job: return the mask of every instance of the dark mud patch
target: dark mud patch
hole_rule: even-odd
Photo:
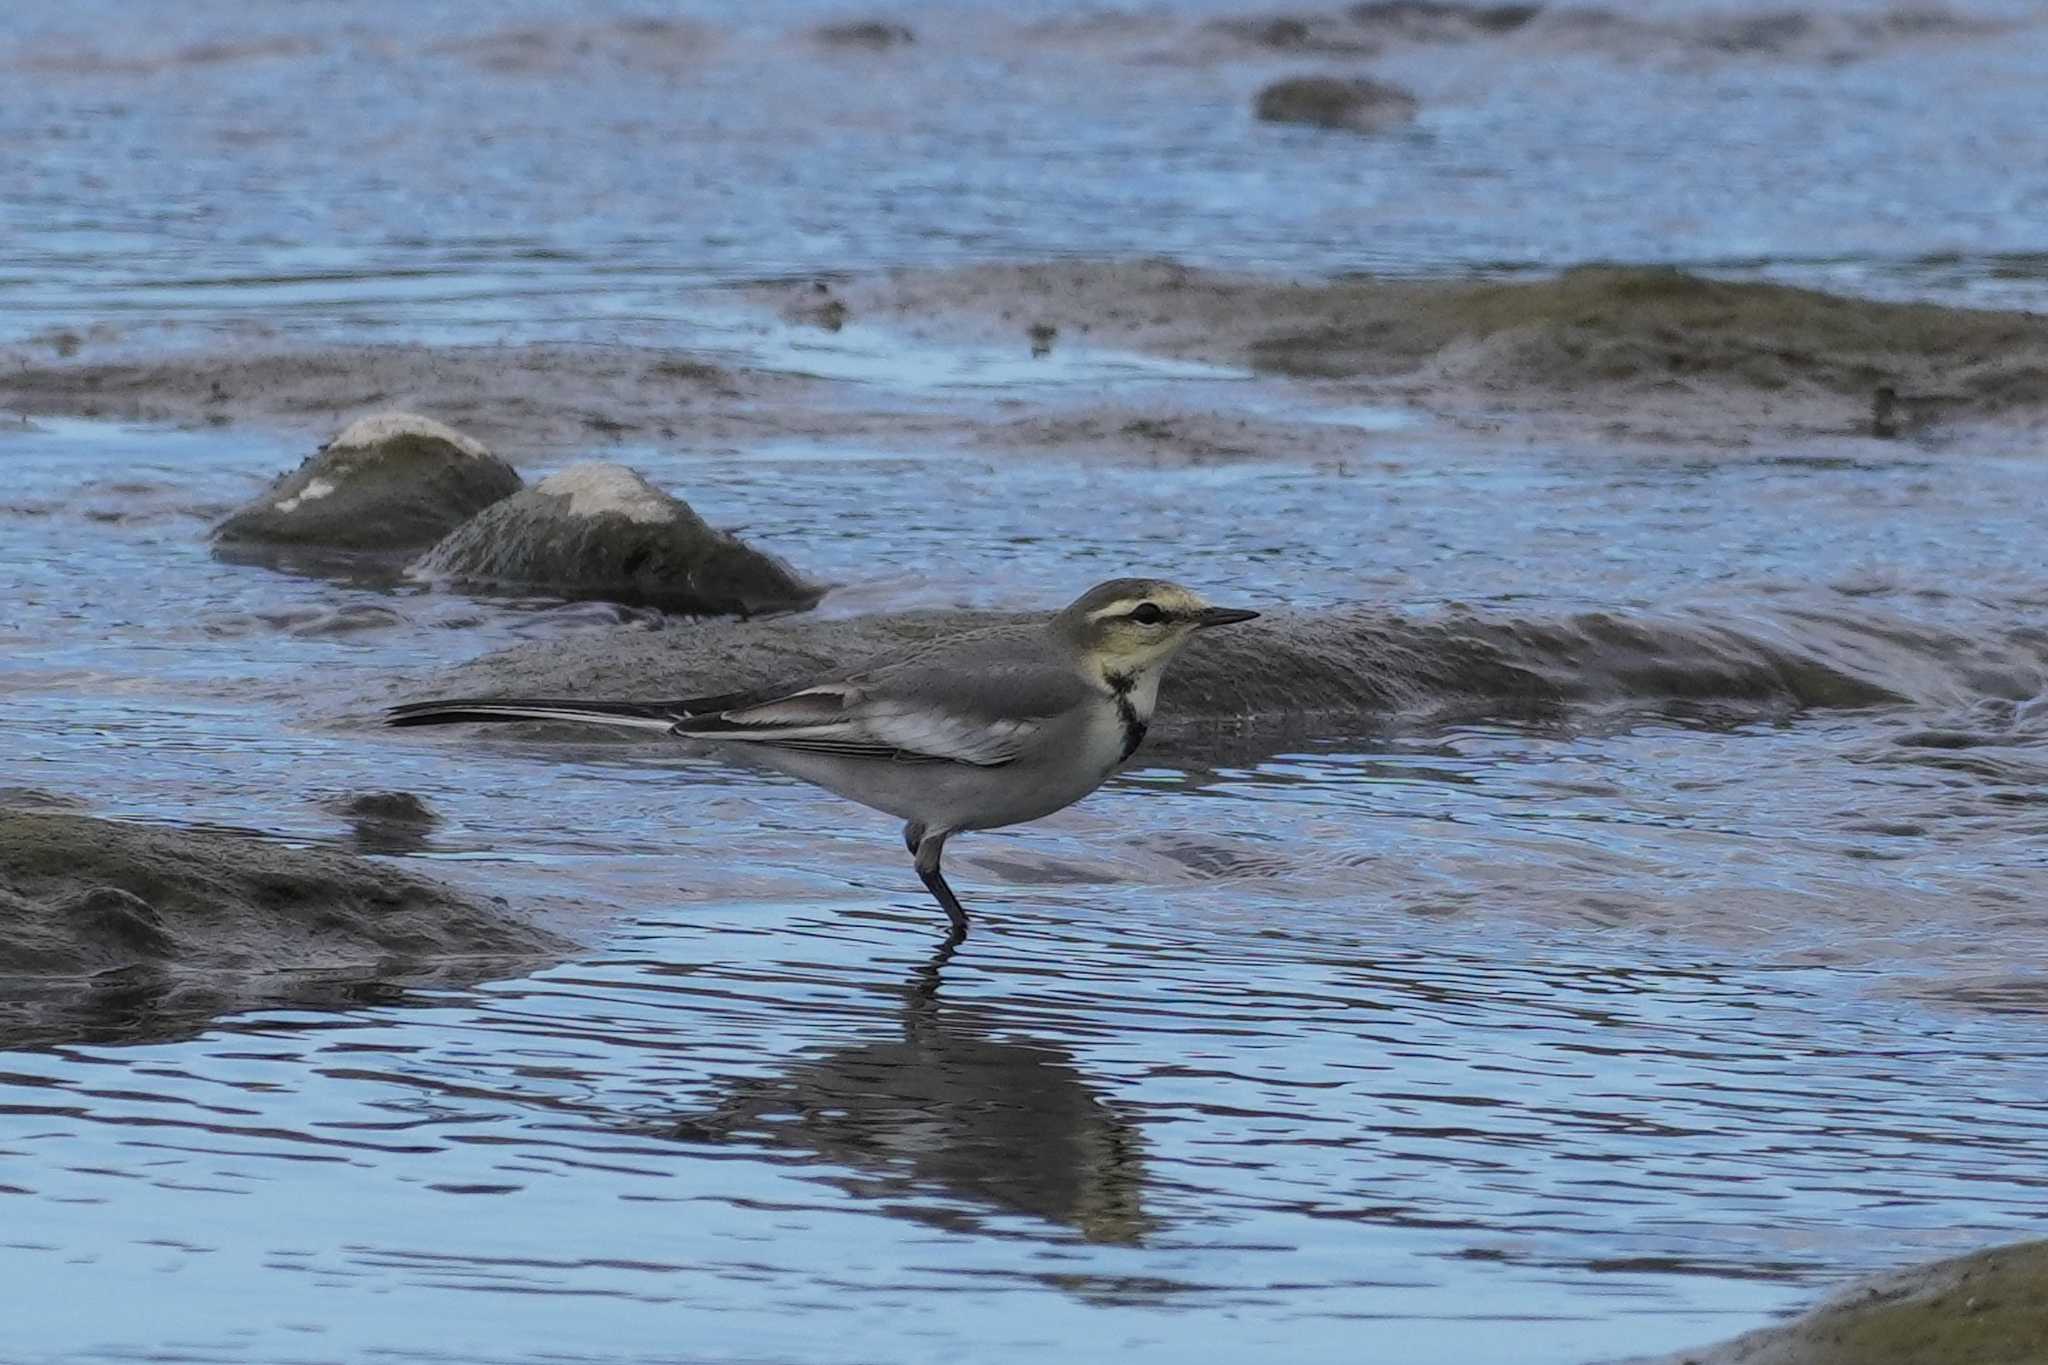
[[[1281,458],[1332,464],[1359,457],[1362,444],[1360,428],[1322,422],[1285,420],[1218,407],[1154,404],[1053,407],[1026,417],[999,419],[977,427],[968,439],[975,449],[1014,454],[1025,451],[1048,452],[1166,465]]]
[[[1722,9],[1691,15],[1645,13],[1618,6],[1520,3],[1460,3],[1455,0],[1368,0],[1340,9],[1216,19],[1174,38],[1156,25],[1147,36],[1153,43],[1178,42],[1172,50],[1183,59],[1202,60],[1281,53],[1373,54],[1405,48],[1484,45],[1509,60],[1588,54],[1623,62],[1698,65],[1744,59],[1830,64],[1864,60],[1909,46],[1984,40],[2038,23],[2022,17],[1965,14],[1940,5],[1905,4],[1859,11],[1787,6]]]
[[[438,42],[430,50],[433,54],[454,57],[480,69],[500,75],[546,77],[606,71],[674,75],[692,71],[717,49],[720,37],[715,30],[693,21],[638,15],[608,22],[542,24],[511,26]]]
[[[32,43],[17,52],[7,65],[32,76],[95,79],[122,77],[152,77],[169,73],[192,72],[211,74],[219,67],[259,61],[309,58],[321,54],[327,45],[319,39],[308,35],[280,34],[260,37],[219,38],[156,50],[112,51],[84,38],[61,38]]]
[[[1462,41],[1478,36],[1498,36],[1519,30],[1544,11],[1545,5],[1518,3],[1483,4],[1460,3],[1455,0],[1365,0],[1342,12],[1352,23],[1385,37],[1422,42]]]
[[[2048,687],[2048,659],[2018,643],[1998,646],[1895,630],[1883,617],[1845,617],[1829,621],[1580,615],[1537,621],[1459,611],[1420,619],[1355,608],[1313,615],[1283,613],[1196,641],[1169,669],[1146,753],[1213,752],[1237,735],[1258,749],[1280,738],[1353,735],[1463,719],[1547,723],[1593,707],[1740,720],[1810,708],[1953,701],[1994,652],[2006,671],[2025,670]],[[406,680],[375,700],[378,704],[446,696],[568,696],[592,699],[687,697],[799,682],[846,673],[966,631],[1034,629],[1044,616],[978,612],[923,612],[834,620],[705,621],[680,630],[594,632],[494,653],[434,677]]]
[[[1621,8],[1574,6],[1548,7],[1518,28],[1518,37],[1536,47],[1593,52],[1623,60],[1652,60],[1675,57],[1695,62],[1737,59],[1835,63],[1863,60],[1914,45],[1987,39],[2027,26],[2027,20],[1959,13],[1937,4],[1901,4],[1861,12],[1787,6],[1729,10],[1676,19],[1646,16]]]
[[[1381,43],[1360,33],[1345,15],[1294,13],[1211,20],[1202,28],[1200,37],[1209,41],[1204,46],[1224,44],[1263,54],[1287,54],[1361,57],[1373,55],[1381,50]]]
[[[1854,1284],[1791,1323],[1754,1332],[1714,1347],[1683,1351],[1635,1365],[1959,1365],[2031,1365],[2048,1358],[2048,1241],[2011,1245],[1898,1271]]]
[[[1688,435],[1735,437],[1761,432],[1872,434],[1872,406],[1883,388],[1941,410],[1949,423],[1976,421],[2035,426],[2048,416],[2048,317],[2030,313],[1878,302],[1773,284],[1713,280],[1671,268],[1587,267],[1539,281],[1421,281],[1360,278],[1297,282],[1228,275],[1154,261],[997,266],[886,275],[844,283],[839,292],[858,315],[888,319],[921,335],[999,339],[1026,316],[1091,341],[1192,360],[1245,365],[1269,375],[1344,383],[1375,398],[1456,416],[1495,413],[1508,404],[1533,414]],[[1730,412],[1731,393],[1753,400]]]
[[[48,1029],[52,1019],[103,1013],[110,999],[182,1001],[184,1006],[250,1003],[306,986],[309,974],[351,979],[421,972],[481,979],[558,955],[571,945],[500,905],[476,901],[438,884],[341,851],[291,849],[244,834],[154,827],[104,820],[44,805],[0,809],[0,1031]]]

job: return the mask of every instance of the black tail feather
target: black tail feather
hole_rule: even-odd
[[[401,727],[467,722],[557,721],[576,723],[599,724],[666,731],[686,716],[699,713],[696,703],[688,700],[637,702],[608,702],[567,699],[495,698],[460,698],[411,703],[393,707],[386,712],[386,724]]]

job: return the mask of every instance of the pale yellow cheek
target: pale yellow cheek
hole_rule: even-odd
[[[1187,632],[1176,632],[1165,636],[1135,636],[1128,634],[1119,634],[1104,641],[1100,650],[1104,657],[1127,669],[1146,665],[1172,655],[1187,639]]]

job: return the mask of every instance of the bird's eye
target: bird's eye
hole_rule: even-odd
[[[1143,602],[1129,613],[1129,619],[1141,624],[1157,624],[1165,620],[1166,614],[1157,604],[1150,602]]]

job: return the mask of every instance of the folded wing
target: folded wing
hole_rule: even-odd
[[[761,743],[787,749],[898,762],[949,762],[996,768],[1012,761],[1043,724],[1039,718],[1002,719],[971,715],[916,699],[875,695],[855,683],[837,683],[817,686],[759,703],[677,721],[674,733],[711,739]]]

